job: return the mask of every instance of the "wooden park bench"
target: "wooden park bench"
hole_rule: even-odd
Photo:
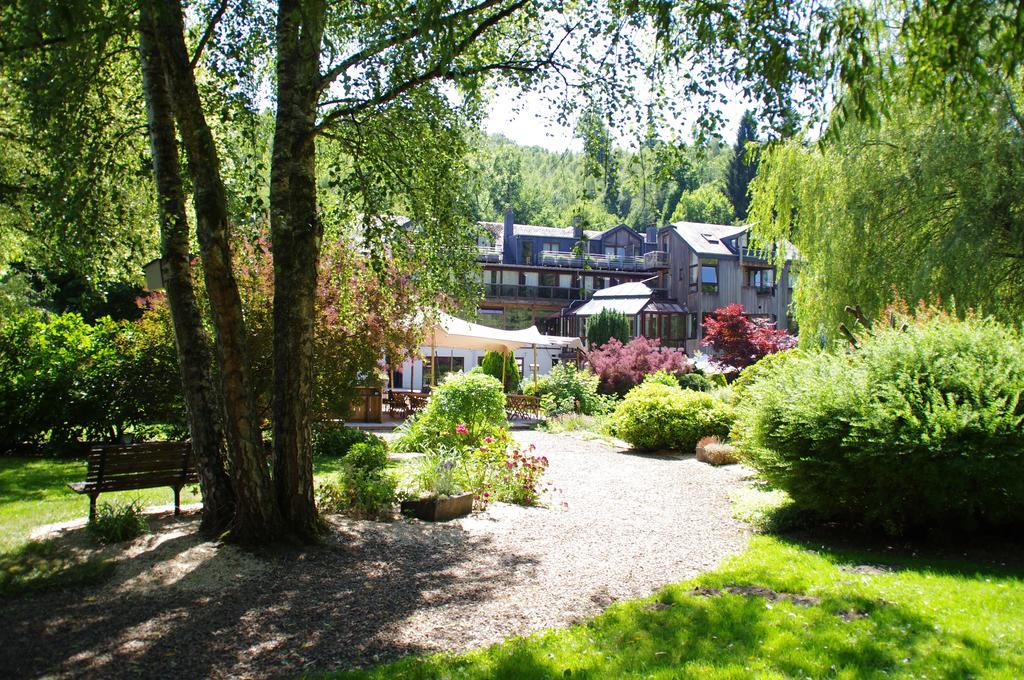
[[[89,521],[93,521],[95,517],[97,497],[103,492],[127,490],[136,490],[168,486],[174,490],[175,515],[180,514],[180,491],[184,486],[197,482],[197,475],[189,442],[151,442],[127,445],[111,445],[92,447],[89,454],[86,481],[67,484],[69,488],[79,494],[87,494],[90,499]]]

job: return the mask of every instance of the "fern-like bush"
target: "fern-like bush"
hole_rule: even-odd
[[[1008,525],[1024,522],[1024,342],[1019,331],[977,318],[962,321],[933,312],[908,319],[909,328],[878,326],[857,351],[793,352],[744,389],[738,426],[747,460],[771,483],[788,492],[796,503],[823,516],[852,521],[894,533],[917,529]]]
[[[612,427],[615,435],[639,449],[656,450],[693,451],[698,440],[706,436],[716,436],[724,438],[728,435],[734,415],[732,408],[707,394],[688,390],[655,382],[646,382],[630,391],[616,409],[612,417]]]
[[[610,408],[610,399],[598,393],[599,377],[585,369],[577,369],[574,364],[564,362],[553,366],[547,377],[539,381],[537,391],[542,399],[542,409],[547,417],[555,417],[566,414],[573,413],[588,415],[598,415],[607,412]]]

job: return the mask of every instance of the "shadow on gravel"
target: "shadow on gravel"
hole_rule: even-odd
[[[4,644],[0,645],[0,677],[13,678],[41,676],[148,677],[172,673],[186,678],[235,675],[292,676],[309,668],[335,668],[379,662],[429,649],[429,641],[402,644],[394,639],[398,625],[419,613],[454,604],[471,607],[488,599],[492,592],[520,568],[529,568],[533,561],[514,554],[494,555],[491,540],[468,536],[459,526],[420,527],[398,524],[361,531],[336,524],[322,546],[263,555],[246,554],[231,547],[205,545],[190,534],[168,538],[147,553],[121,561],[112,584],[102,588],[78,588],[0,602],[0,620],[5,621]],[[206,557],[192,565],[186,579],[193,587],[168,586],[137,589],[118,588],[131,578],[145,577],[146,565],[188,561],[200,547]],[[467,567],[481,551],[491,551],[486,566]]]

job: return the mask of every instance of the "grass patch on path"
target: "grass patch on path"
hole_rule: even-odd
[[[1024,582],[1021,577],[1019,548],[1007,549],[1017,566],[895,556],[890,552],[835,550],[767,536],[755,536],[746,552],[729,560],[718,569],[688,582],[668,587],[651,599],[619,603],[586,624],[517,639],[459,656],[410,657],[375,669],[335,674],[336,678],[476,678],[635,677],[639,678],[928,677],[1018,678],[1024,666]]]

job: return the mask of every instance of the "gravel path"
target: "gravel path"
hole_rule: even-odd
[[[73,676],[132,677],[174,674],[185,677],[286,676],[305,670],[367,665],[410,653],[439,650],[460,651],[553,626],[564,626],[599,612],[616,600],[650,595],[661,586],[705,571],[746,544],[745,531],[731,516],[727,493],[747,475],[740,465],[714,469],[692,458],[629,454],[600,441],[522,431],[516,436],[550,458],[548,481],[562,491],[551,494],[548,508],[526,508],[495,504],[485,512],[448,524],[357,522],[338,517],[329,519],[336,530],[322,548],[260,556],[197,539],[192,533],[195,519],[164,519],[156,530],[120,552],[116,576],[101,588],[29,596],[1,605],[0,677]]]

